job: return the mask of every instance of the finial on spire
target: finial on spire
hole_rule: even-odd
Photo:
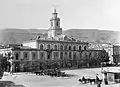
[[[56,13],[56,8],[54,8],[54,13]]]
[[[56,9],[58,6],[59,5],[54,5],[56,4],[52,5],[54,9],[54,12],[52,13],[57,13],[56,10]]]

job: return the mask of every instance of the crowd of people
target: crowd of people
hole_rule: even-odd
[[[61,70],[59,69],[46,69],[44,70],[39,70],[32,72],[35,73],[37,75],[46,75],[50,76],[54,77],[52,76],[59,77],[61,76],[64,77],[68,75],[64,73],[66,72],[61,72]]]

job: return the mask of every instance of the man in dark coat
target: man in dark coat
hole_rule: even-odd
[[[101,87],[101,83],[99,78],[97,73],[96,77],[96,81],[97,87]]]

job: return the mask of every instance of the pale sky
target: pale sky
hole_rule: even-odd
[[[52,17],[53,7],[52,5],[57,5],[57,12],[59,13],[58,16],[60,17],[61,21],[61,28],[62,26],[63,30],[70,29],[85,29],[83,28],[92,29],[97,29],[120,30],[120,0],[0,0],[0,28],[31,28],[35,29],[37,28],[44,29],[48,29],[49,27],[49,19]]]

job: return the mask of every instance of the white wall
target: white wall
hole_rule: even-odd
[[[23,43],[23,46],[27,46],[33,48],[37,48],[37,44],[35,40],[34,42],[27,42]]]

